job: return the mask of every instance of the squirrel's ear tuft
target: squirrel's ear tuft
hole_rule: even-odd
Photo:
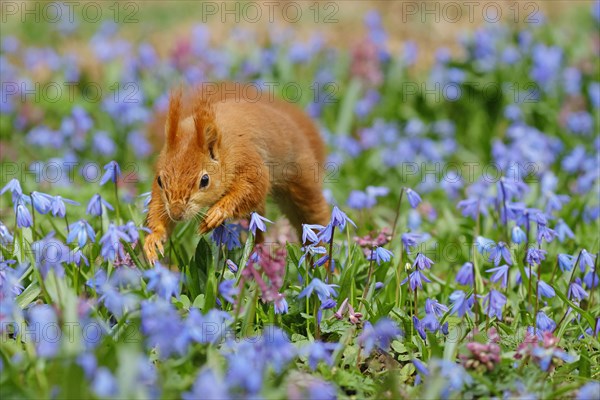
[[[172,149],[176,142],[177,136],[177,132],[181,114],[181,108],[182,90],[180,86],[177,90],[171,92],[170,101],[167,119],[165,128],[166,134],[166,143],[167,149]]]
[[[220,135],[216,126],[214,110],[211,100],[202,99],[197,102],[194,114],[194,120],[197,137],[197,142],[200,148],[210,153],[211,158],[216,159],[216,155],[220,144]]]

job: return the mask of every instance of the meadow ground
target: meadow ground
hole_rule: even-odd
[[[0,381],[2,398],[385,398],[600,398],[600,305],[597,268],[599,243],[600,3],[591,1],[455,2],[92,2],[82,3],[8,2],[1,3],[0,86]],[[171,88],[225,80],[250,85],[299,105],[317,122],[329,151],[322,184],[333,213],[327,226],[307,226],[301,239],[296,237],[275,206],[268,206],[266,225],[256,213],[244,221],[230,221],[210,234],[198,237],[195,221],[179,224],[165,245],[165,257],[152,266],[141,251],[148,231],[144,226],[156,157],[163,135],[148,129],[154,115],[166,108]],[[266,243],[255,246],[256,230],[265,230]]]

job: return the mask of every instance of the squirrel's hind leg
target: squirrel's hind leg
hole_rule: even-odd
[[[326,225],[330,217],[330,210],[322,192],[321,182],[315,182],[314,175],[310,174],[304,174],[289,180],[285,188],[274,190],[274,198],[281,210],[295,228],[298,234],[298,238],[302,238],[302,224],[317,224]]]

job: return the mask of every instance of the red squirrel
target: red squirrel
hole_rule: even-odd
[[[262,99],[250,101],[247,96],[215,94],[208,98],[201,89],[184,98],[180,89],[171,95],[165,125],[165,143],[157,161],[146,225],[152,231],[145,239],[144,250],[149,262],[158,260],[156,249],[163,255],[163,244],[176,222],[200,217],[199,233],[203,234],[223,224],[227,219],[245,217],[254,211],[264,216],[267,196],[271,195],[301,237],[302,223],[326,225],[329,218],[329,207],[322,193],[322,174],[325,157],[325,146],[314,123],[302,110],[291,104],[280,100],[268,99],[266,94],[257,93]]]

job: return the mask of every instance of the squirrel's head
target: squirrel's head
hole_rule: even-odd
[[[194,108],[193,115],[181,120],[181,90],[171,95],[165,128],[166,134],[166,142],[159,159],[157,173],[154,184],[158,186],[167,212],[172,221],[188,220],[200,214],[204,209],[213,205],[224,193],[221,170],[221,136],[216,125],[214,109],[210,101],[202,99],[198,100]]]

